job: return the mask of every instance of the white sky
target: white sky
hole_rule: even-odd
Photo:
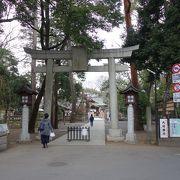
[[[123,42],[121,37],[124,31],[123,25],[122,28],[114,28],[112,32],[107,32],[100,30],[98,33],[99,38],[103,40],[104,40],[104,49],[121,48]],[[108,79],[108,73],[104,72],[87,72],[86,75],[86,80],[83,84],[84,88],[85,87],[96,89],[98,90],[101,83],[103,79]],[[107,65],[107,60],[104,60],[100,62],[94,61],[96,60],[91,60],[90,63],[92,65],[99,65],[99,66],[104,64],[105,62]]]

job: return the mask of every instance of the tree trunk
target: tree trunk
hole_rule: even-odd
[[[166,111],[167,101],[170,95],[170,94],[169,90],[170,92],[171,80],[169,72],[166,77],[166,87],[165,92],[163,98],[163,116],[166,117]]]
[[[39,6],[40,6],[41,25],[40,30],[40,41],[42,49],[43,50],[48,50],[49,48],[49,41],[50,23],[50,18],[49,16],[50,10],[49,8],[50,0],[45,0],[47,1],[40,0]],[[29,133],[34,133],[35,131],[35,125],[38,112],[39,108],[39,105],[44,94],[45,88],[45,78],[44,78],[41,89],[35,102],[33,107],[31,117],[29,121]]]
[[[34,59],[32,59],[31,66],[31,86],[32,90],[36,91],[36,72],[35,74],[36,60]],[[36,49],[37,45],[37,31],[33,29],[33,49],[37,50]],[[35,17],[34,22],[34,27],[36,28],[38,27],[37,16],[37,12],[35,9],[34,14],[34,19]],[[34,95],[32,95],[32,108],[33,108],[36,98],[36,96]]]
[[[53,95],[53,100],[52,115],[52,121],[53,127],[54,129],[58,129],[58,108],[57,93],[57,82],[58,84],[57,79],[57,75],[56,73],[54,77],[55,79],[53,91],[54,92]]]
[[[124,0],[124,5],[125,19],[126,26],[127,30],[132,26],[131,21],[131,13],[130,15],[131,8],[131,4],[130,0]]]
[[[139,104],[138,105],[139,101],[139,99],[138,92],[135,96],[134,114],[135,122],[134,121],[134,126],[135,130],[142,130],[143,128],[143,124],[141,122],[141,118]],[[131,1],[129,0],[124,0],[124,4],[125,20],[127,33],[128,35],[129,30],[132,26],[131,19]],[[136,65],[133,63],[130,64],[131,74],[131,78],[132,84],[134,87],[138,89],[138,79]]]
[[[71,124],[73,122],[75,122],[76,110],[76,95],[75,88],[73,80],[73,75],[71,71],[69,74],[69,81],[71,90],[71,94],[72,106],[72,110],[70,120]]]
[[[29,122],[29,133],[34,133],[35,131],[35,125],[38,113],[40,103],[42,98],[44,94],[45,88],[45,78],[46,80],[45,76],[43,81],[42,86],[35,102],[34,105],[31,116]]]

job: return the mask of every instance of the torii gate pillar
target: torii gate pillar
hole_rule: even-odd
[[[51,118],[51,110],[52,104],[53,88],[54,75],[53,70],[53,61],[54,60],[50,59],[48,60],[47,61],[46,76],[45,91],[45,99],[44,108],[44,112],[48,113]]]
[[[117,97],[116,80],[115,62],[115,59],[113,58],[109,58],[108,61],[109,79],[109,84],[110,104],[110,110],[111,128],[109,130],[109,135],[107,135],[107,140],[110,141],[122,141],[124,138],[122,134],[122,129],[119,129],[118,124],[118,114]]]

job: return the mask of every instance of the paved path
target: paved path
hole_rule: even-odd
[[[86,142],[88,141],[67,141],[67,134],[59,138],[58,138],[50,143],[50,144],[58,146],[56,145],[105,145],[105,124],[104,120],[99,118],[95,118],[93,127],[90,127],[90,141]],[[89,123],[85,125],[85,126],[89,126]]]
[[[0,179],[3,180],[85,180],[157,180],[168,180],[179,179],[180,173],[179,169],[180,165],[180,148],[172,148],[142,145],[130,145],[118,143],[107,144],[104,146],[65,146],[67,145],[62,146],[51,144],[50,143],[49,148],[41,148],[41,146],[38,142],[37,144],[22,144],[3,152],[0,152]]]
[[[95,119],[93,128],[91,128],[91,142],[69,142],[66,140],[67,136],[60,137],[49,144],[49,148],[42,148],[40,142],[29,144],[21,144],[15,147],[2,152],[0,152],[0,180],[85,180],[159,180],[179,179],[180,175],[180,148],[161,147],[150,145],[129,145],[122,142],[120,143],[107,143],[105,146],[104,125],[104,121]]]

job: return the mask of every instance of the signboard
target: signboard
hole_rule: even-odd
[[[172,74],[172,82],[175,83],[180,83],[180,73],[178,74]]]
[[[173,96],[173,102],[178,103],[176,102],[180,102],[180,63],[177,63],[172,66],[172,70],[174,74],[172,74],[172,82],[174,83],[173,86],[173,93],[174,91]]]
[[[175,119],[171,119],[169,120],[170,126],[170,137],[180,137],[180,119],[177,119],[173,118]]]
[[[73,71],[87,71],[88,62],[87,53],[86,49],[82,47],[72,47],[72,65]]]
[[[166,103],[166,110],[168,115],[170,112],[170,111],[174,111],[175,106],[175,102],[174,104],[173,100],[168,100]],[[162,101],[159,105],[158,110],[159,112],[163,112],[163,105]]]
[[[177,83],[173,85],[173,88],[174,92],[180,92],[180,83]]]
[[[167,119],[160,119],[160,138],[168,138],[168,123]]]
[[[174,93],[173,94],[173,102],[180,102],[180,92],[176,92]]]
[[[180,64],[174,64],[172,67],[173,74],[174,73],[179,73],[180,71]]]

